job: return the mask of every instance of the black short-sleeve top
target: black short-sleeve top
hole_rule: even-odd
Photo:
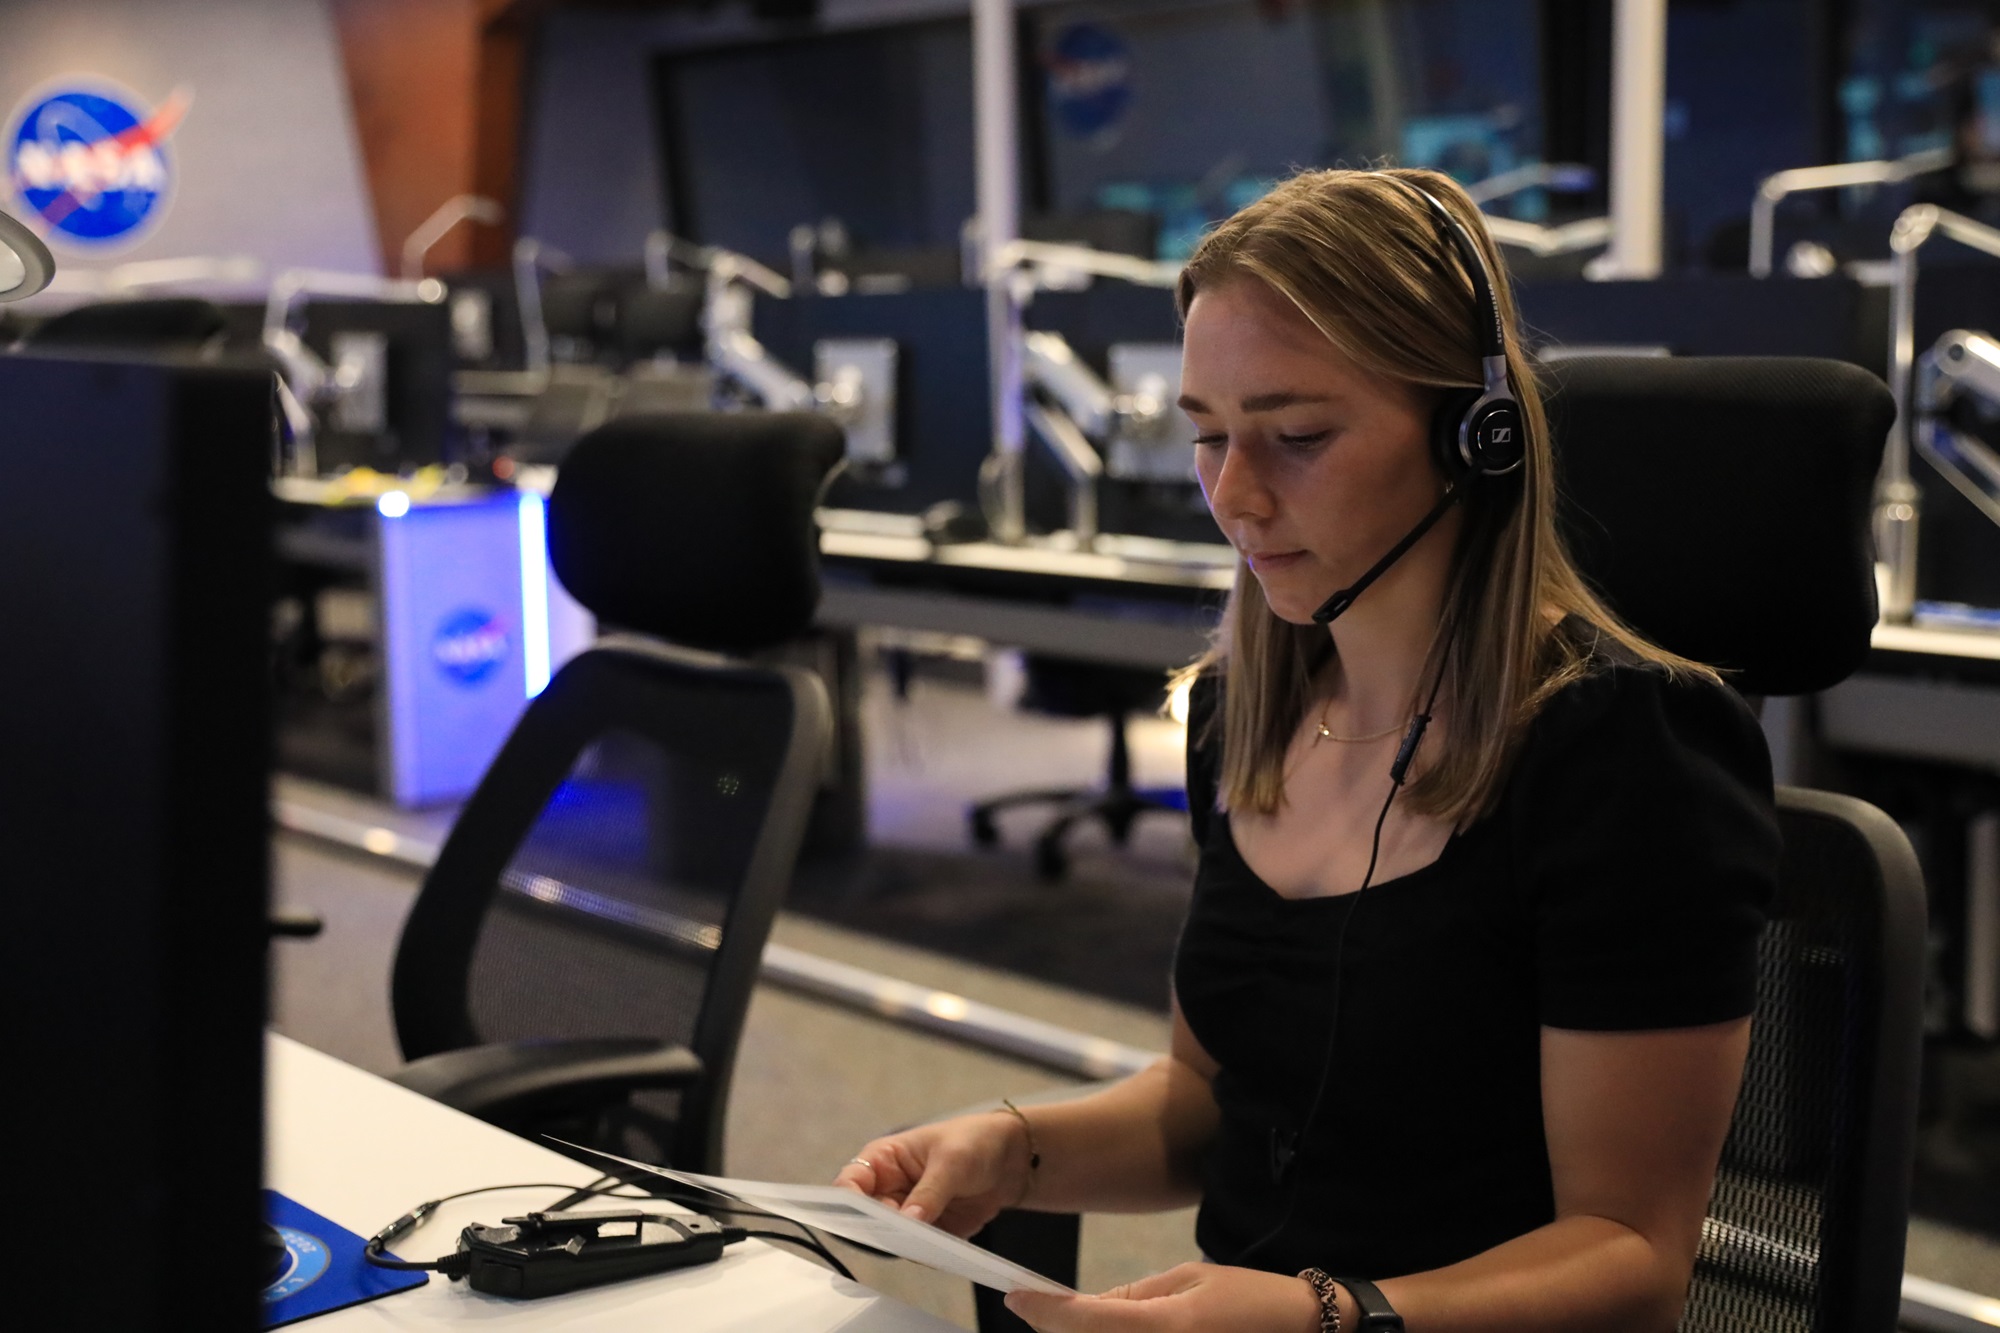
[[[1553,1221],[1554,1202],[1540,1100],[1539,1038],[1542,1028],[1612,1031],[1691,1027],[1743,1017],[1754,1007],[1756,941],[1776,886],[1779,846],[1768,751],[1755,717],[1733,690],[1598,648],[1591,672],[1558,691],[1529,725],[1494,810],[1452,836],[1435,863],[1361,893],[1290,901],[1267,887],[1237,854],[1227,814],[1215,810],[1220,758],[1217,680],[1203,677],[1191,695],[1187,791],[1200,864],[1175,963],[1175,992],[1192,1033],[1221,1068],[1212,1085],[1222,1127],[1205,1155],[1197,1241],[1213,1260],[1291,1273],[1311,1265],[1380,1279],[1454,1263]],[[1344,924],[1337,1037],[1328,1094],[1304,1127],[1329,1045],[1337,942]]]

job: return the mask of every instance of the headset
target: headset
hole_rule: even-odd
[[[1431,455],[1447,479],[1446,491],[1422,520],[1353,584],[1333,594],[1311,617],[1317,624],[1329,624],[1412,547],[1476,484],[1519,471],[1526,455],[1525,423],[1508,377],[1503,324],[1490,271],[1470,234],[1433,195],[1400,176],[1378,173],[1422,200],[1443,239],[1455,250],[1473,288],[1478,312],[1475,331],[1482,367],[1483,387],[1448,391],[1435,410],[1430,426]],[[1238,1254],[1238,1264],[1277,1238],[1289,1225],[1296,1208],[1299,1185],[1291,1170],[1302,1140],[1325,1100],[1337,1051],[1345,941],[1375,876],[1386,817],[1406,778],[1441,690],[1458,624],[1448,618],[1428,696],[1405,733],[1389,771],[1391,786],[1374,825],[1368,868],[1336,936],[1328,1039],[1312,1099],[1296,1130],[1271,1126],[1268,1147],[1272,1180],[1286,1187],[1286,1206],[1279,1222]]]
[[[1515,473],[1523,464],[1527,444],[1524,419],[1509,380],[1503,323],[1491,276],[1480,249],[1461,223],[1434,196],[1402,177],[1377,172],[1423,202],[1443,240],[1453,248],[1473,288],[1477,313],[1474,330],[1481,362],[1482,387],[1447,391],[1433,413],[1429,437],[1432,457],[1447,480],[1446,491],[1429,513],[1400,541],[1353,584],[1336,592],[1313,613],[1312,620],[1324,626],[1343,614],[1362,593],[1403,556],[1480,480]]]

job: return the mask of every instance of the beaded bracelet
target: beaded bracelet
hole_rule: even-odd
[[[1339,1333],[1341,1323],[1337,1284],[1325,1271],[1317,1268],[1309,1268],[1296,1275],[1311,1286],[1320,1304],[1320,1316],[1319,1333]]]
[[[1037,1147],[1032,1126],[1023,1112],[1010,1099],[1002,1098],[1001,1107],[1019,1121],[1023,1128],[1029,1152],[1029,1173],[1020,1195],[1012,1206],[1019,1208],[1025,1201],[1032,1189],[1041,1160]]]

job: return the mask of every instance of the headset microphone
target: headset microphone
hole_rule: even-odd
[[[1329,624],[1345,612],[1362,593],[1420,540],[1464,494],[1463,485],[1454,482],[1421,521],[1353,584],[1334,593],[1312,615],[1312,621],[1322,625]]]

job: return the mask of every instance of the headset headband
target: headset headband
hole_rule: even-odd
[[[1502,319],[1490,274],[1479,248],[1465,228],[1436,197],[1412,182],[1388,172],[1377,173],[1408,191],[1425,205],[1440,233],[1456,252],[1474,290],[1475,302],[1479,308],[1475,329],[1486,389],[1491,392],[1505,388],[1505,343]]]

